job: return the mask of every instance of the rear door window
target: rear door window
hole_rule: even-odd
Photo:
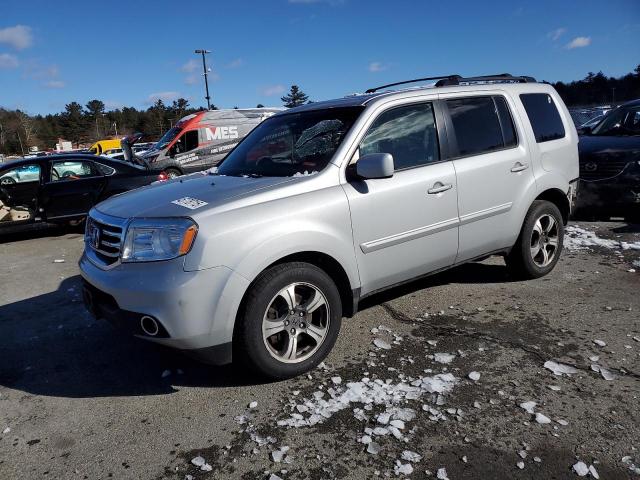
[[[52,163],[51,180],[53,182],[71,180],[78,180],[84,178],[96,177],[102,175],[92,163],[88,161],[60,161]]]
[[[458,149],[458,156],[465,156],[476,155],[510,147],[517,143],[513,126],[506,104],[498,105],[500,100],[495,101],[493,96],[485,97],[471,97],[447,100],[446,103],[453,127]],[[501,108],[503,113],[499,114]]]
[[[559,139],[565,137],[565,131],[563,123],[557,108],[551,96],[543,93],[537,93],[533,94],[521,94],[520,97],[532,126],[537,143]]]

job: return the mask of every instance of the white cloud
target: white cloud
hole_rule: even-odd
[[[194,72],[200,65],[200,64],[197,60],[193,59],[192,59],[183,64],[180,68],[180,70],[185,72],[190,73]]]
[[[591,43],[591,37],[585,37],[581,36],[575,38],[564,47],[570,50],[571,49],[580,48],[589,46]]]
[[[193,85],[197,84],[200,80],[200,75],[194,74],[192,74],[185,77],[184,83],[188,85]]]
[[[50,81],[46,82],[42,85],[46,88],[53,89],[60,89],[65,87],[66,85],[64,81],[56,80],[52,80]]]
[[[371,62],[368,67],[369,72],[380,72],[385,70],[389,67],[388,66],[383,64],[380,62]]]
[[[273,96],[282,94],[285,90],[284,86],[280,84],[276,85],[274,85],[265,87],[261,90],[261,94],[264,96]]]
[[[557,41],[560,37],[566,33],[567,29],[563,27],[561,27],[552,31],[547,34],[547,37],[553,41]]]
[[[0,43],[8,44],[18,50],[24,49],[32,45],[33,41],[30,27],[22,25],[16,25],[16,26],[0,29]]]
[[[244,65],[244,62],[242,58],[238,58],[233,60],[226,65],[226,69],[227,68],[231,69],[240,67]]]
[[[7,54],[8,53],[4,53],[0,54],[0,69],[8,69],[15,68],[19,65],[18,59],[15,55]]]
[[[158,100],[162,100],[164,103],[171,102],[182,96],[181,95],[180,92],[172,91],[166,91],[164,92],[158,92],[150,94],[147,98],[145,103],[150,105],[154,103]]]

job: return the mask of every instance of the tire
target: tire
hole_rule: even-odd
[[[342,310],[340,294],[334,282],[323,270],[309,263],[293,262],[274,266],[263,272],[250,286],[239,313],[234,334],[234,360],[243,364],[260,376],[273,380],[279,380],[294,377],[312,369],[324,359],[334,346],[341,326]],[[306,311],[309,304],[311,313],[302,316]],[[293,284],[293,302],[289,290]]]
[[[164,169],[164,171],[170,179],[176,178],[182,175],[182,174],[178,169],[174,168],[166,168],[168,169]]]
[[[525,218],[519,237],[505,260],[510,273],[517,279],[533,279],[541,277],[549,273],[555,266],[558,261],[563,248],[564,228],[562,216],[557,206],[548,201],[536,200],[532,204]],[[551,226],[549,219],[553,219],[555,225]]]

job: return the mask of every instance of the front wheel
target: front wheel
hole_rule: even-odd
[[[557,206],[548,201],[536,200],[532,204],[526,216],[518,239],[506,259],[507,266],[513,275],[520,279],[532,279],[541,277],[549,273],[556,265],[563,247],[564,227],[562,216]]]
[[[340,295],[334,282],[323,270],[311,264],[300,262],[292,262],[275,266],[263,272],[250,288],[239,315],[234,340],[234,359],[243,363],[259,375],[272,379],[284,379],[299,375],[312,369],[326,357],[335,343],[341,326],[342,312]]]

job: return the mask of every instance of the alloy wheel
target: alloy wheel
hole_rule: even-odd
[[[551,214],[544,214],[535,221],[531,236],[530,249],[531,257],[536,266],[542,268],[546,267],[553,262],[558,251],[559,239],[559,228],[557,220]]]
[[[317,352],[327,336],[329,330],[330,314],[329,305],[323,292],[312,284],[300,282],[288,284],[273,297],[268,306],[263,317],[262,328],[264,343],[271,356],[283,363],[299,363],[309,358]]]

